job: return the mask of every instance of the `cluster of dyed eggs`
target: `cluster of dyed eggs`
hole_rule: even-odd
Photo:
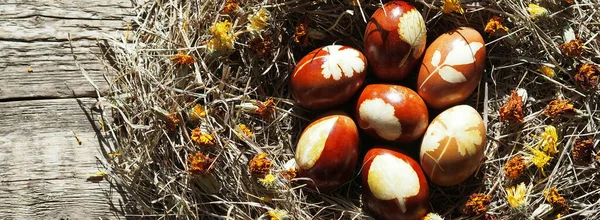
[[[461,27],[441,35],[426,48],[426,29],[424,20],[418,10],[408,3],[401,1],[396,1],[385,4],[373,14],[366,28],[364,39],[364,53],[352,47],[337,45],[324,46],[311,52],[299,61],[291,76],[290,89],[298,104],[308,109],[319,110],[333,109],[359,95],[352,115],[339,112],[332,112],[315,120],[302,132],[297,145],[295,158],[300,176],[312,179],[311,184],[322,191],[330,191],[349,181],[359,166],[366,206],[377,219],[419,219],[427,213],[429,198],[428,181],[443,186],[452,186],[464,181],[476,171],[483,157],[483,149],[486,139],[484,121],[475,109],[467,105],[461,105],[472,93],[481,79],[484,70],[485,48],[483,39],[476,30],[466,27]],[[377,84],[363,85],[369,68],[374,76],[382,80],[403,80],[420,64],[416,89],[390,84]],[[358,164],[360,140],[359,129],[370,136],[388,142],[391,146],[375,146],[367,152],[361,164]],[[395,149],[404,144],[421,140],[419,162]],[[444,110],[429,123],[429,109]]]

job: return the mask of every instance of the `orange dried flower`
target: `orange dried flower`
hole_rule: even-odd
[[[582,53],[584,52],[586,48],[583,44],[583,40],[579,37],[576,37],[576,39],[564,43],[558,46],[562,54],[568,57],[576,58],[577,57],[581,57]]]
[[[258,56],[263,58],[271,56],[271,52],[273,47],[273,42],[269,34],[263,33],[263,37],[257,37],[253,39],[248,42],[248,48],[253,52],[258,55]]]
[[[572,149],[572,154],[574,161],[580,164],[589,164],[592,160],[592,154],[594,147],[593,139],[588,138],[582,139],[584,138],[580,138],[576,139]]]
[[[203,175],[208,174],[214,167],[213,168],[213,163],[215,159],[205,155],[198,151],[189,155],[188,160],[189,166],[188,171],[194,174],[198,174]]]
[[[223,14],[228,14],[230,15],[237,11],[240,8],[238,2],[237,4],[237,0],[227,0],[226,4],[223,9],[218,13]]]
[[[466,215],[472,216],[476,216],[484,214],[488,209],[492,197],[489,195],[484,194],[480,193],[476,193],[471,195],[470,196],[462,210],[462,212]]]
[[[191,138],[196,144],[201,145],[213,145],[215,144],[213,136],[209,134],[203,133],[200,128],[194,128],[196,129],[192,130],[192,134]]]
[[[504,169],[505,176],[512,179],[520,177],[525,171],[527,169],[527,165],[525,160],[519,155],[517,155],[513,157],[505,164]]]
[[[565,0],[565,2],[571,5],[574,4],[574,0]]]
[[[264,118],[266,119],[270,119],[272,118],[275,111],[275,106],[276,106],[274,101],[273,98],[270,98],[263,102],[258,101],[254,103],[258,108],[255,112],[260,115]]]
[[[295,30],[294,37],[294,41],[297,43],[299,43],[304,47],[308,46],[308,32],[309,24],[308,20],[302,20],[296,25]]]
[[[545,110],[544,114],[549,117],[557,117],[567,113],[575,113],[575,111],[573,107],[573,104],[569,104],[569,100],[561,100],[557,99],[550,102],[545,109]]]
[[[574,77],[575,82],[583,89],[586,90],[590,90],[594,89],[598,86],[600,74],[600,68],[598,65],[591,63],[583,63],[585,64],[580,64],[578,68],[578,71]]]
[[[504,18],[497,16],[495,16],[491,18],[486,25],[484,32],[485,30],[485,32],[491,34],[489,35],[495,36],[499,33],[505,32],[503,33],[508,33],[509,29],[502,24],[503,21],[504,23]]]
[[[565,213],[568,212],[568,206],[566,201],[564,197],[561,196],[556,188],[557,187],[551,187],[551,188],[544,191],[544,195],[546,199],[546,201],[552,205],[554,209],[561,213]]]
[[[281,171],[280,174],[282,177],[288,180],[290,180],[296,177],[297,176],[297,172],[296,169],[292,168],[289,168],[291,169]]]
[[[178,125],[181,120],[180,119],[177,113],[171,113],[166,115],[167,120],[166,121],[167,128],[171,131],[173,131]]]
[[[511,123],[517,122],[519,123],[523,123],[524,121],[524,117],[523,102],[521,98],[521,96],[519,96],[515,90],[513,90],[510,97],[507,101],[501,108],[499,113],[500,119],[500,121],[507,121]]]
[[[255,155],[253,159],[249,162],[249,167],[251,174],[259,177],[263,177],[270,172],[270,170],[272,166],[272,162],[266,157],[269,156],[265,153],[260,153],[256,155]]]
[[[199,104],[195,104],[193,108],[191,108],[188,112],[188,116],[190,120],[195,121],[200,120],[198,119],[202,118],[206,117],[207,113],[207,112],[202,105]]]
[[[195,58],[190,55],[186,54],[182,53],[184,52],[179,51],[177,55],[173,56],[171,59],[171,61],[179,65],[191,65],[195,62]]]

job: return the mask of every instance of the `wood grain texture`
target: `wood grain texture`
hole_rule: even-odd
[[[74,63],[67,35],[71,34],[75,54],[83,68],[89,72],[90,76],[103,91],[107,86],[103,77],[104,67],[98,60],[97,39],[109,37],[123,36],[132,20],[131,2],[123,0],[108,0],[104,1],[88,0],[75,1],[57,0],[43,0],[39,1],[10,1],[1,4],[0,11],[0,100],[15,100],[45,98],[57,98],[91,96],[95,95],[94,88],[88,83]],[[34,71],[28,73],[29,68]]]
[[[50,218],[54,219],[63,218],[75,219],[114,218],[108,202],[116,198],[118,194],[108,195],[109,186],[104,180],[98,183],[86,182],[87,178],[99,170],[95,156],[100,155],[99,140],[93,128],[92,123],[97,123],[97,117],[90,113],[90,107],[96,99],[82,98],[79,103],[77,99],[60,99],[6,102],[0,102],[0,156],[0,205],[0,211],[2,217],[21,219],[41,218],[45,219]],[[75,133],[81,141],[81,145],[78,144]]]

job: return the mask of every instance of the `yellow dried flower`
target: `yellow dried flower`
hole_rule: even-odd
[[[557,187],[551,187],[551,188],[544,191],[544,196],[546,199],[546,201],[552,205],[554,209],[561,213],[565,213],[568,212],[568,206],[566,201],[564,197],[561,196],[556,188]]]
[[[263,178],[259,178],[258,180],[262,185],[266,186],[270,186],[275,182],[276,178],[273,174],[268,174]]]
[[[288,212],[277,208],[269,211],[268,210],[268,214],[271,219],[272,220],[285,220],[289,219]]]
[[[580,138],[576,139],[572,149],[572,155],[575,162],[581,164],[585,164],[583,165],[589,164],[592,160],[592,154],[594,147],[593,139],[587,138]]]
[[[562,54],[568,57],[576,58],[581,56],[586,49],[588,48],[584,46],[583,41],[580,37],[577,36],[576,39],[564,43],[559,45],[558,47]]]
[[[198,151],[189,155],[188,159],[187,160],[189,164],[189,166],[188,171],[194,174],[199,174],[203,175],[209,173],[214,167],[212,166],[215,159],[205,155]]]
[[[492,197],[489,195],[484,194],[480,193],[474,193],[476,194],[471,194],[465,205],[462,210],[462,211],[465,215],[474,216],[480,215],[486,213]]]
[[[249,23],[247,27],[248,31],[254,31],[259,32],[263,30],[264,28],[268,26],[271,19],[269,11],[265,10],[266,9],[262,9],[253,14],[248,17]]]
[[[547,106],[544,111],[544,114],[549,117],[553,117],[554,118],[562,115],[568,113],[575,113],[575,110],[572,103],[571,105],[568,100],[563,100],[558,99],[551,101]]]
[[[186,54],[182,53],[184,52],[179,51],[178,54],[172,57],[171,60],[173,62],[176,64],[181,65],[191,65],[195,62],[195,58],[190,55]]]
[[[555,127],[551,125],[547,125],[544,130],[546,130],[540,135],[541,139],[542,140],[538,143],[537,148],[540,149],[549,155],[553,155],[557,153],[558,152],[557,145],[558,136],[557,135],[556,129]]]
[[[520,177],[525,171],[527,169],[527,165],[525,161],[520,155],[517,155],[513,157],[505,164],[504,169],[505,176],[512,179]]]
[[[510,30],[501,23],[504,21],[504,18],[497,16],[495,16],[491,18],[486,25],[484,30],[485,32],[491,34],[489,35],[495,36],[500,33],[508,33],[509,31]]]
[[[119,157],[122,155],[117,151],[110,153],[107,155],[112,158]]]
[[[210,32],[213,34],[213,38],[209,42],[207,46],[208,50],[212,52],[218,50],[229,50],[234,48],[234,42],[236,38],[236,35],[232,33],[232,23],[226,19],[225,21],[219,22],[214,25],[210,28]]]
[[[207,109],[206,111],[203,106],[199,104],[195,104],[193,108],[191,108],[188,112],[188,116],[190,120],[195,121],[200,120],[198,119],[202,118],[206,117],[207,113]]]
[[[464,14],[464,11],[462,7],[461,8],[461,4],[460,0],[444,0],[444,3],[441,10],[443,11],[441,12],[448,13],[457,12],[461,14]]]
[[[254,135],[250,130],[245,124],[238,124],[235,129],[238,133],[239,138],[246,137],[250,138],[254,136]]]
[[[521,183],[515,187],[506,188],[506,198],[509,204],[512,208],[519,208],[524,207],[527,203],[527,189],[524,183]]]
[[[538,69],[538,71],[539,71],[550,78],[554,78],[556,75],[555,71],[550,67],[548,66],[543,66]]]
[[[424,217],[423,216],[422,220],[443,220],[445,219],[438,214],[436,213],[429,213]]]
[[[549,11],[545,8],[535,4],[530,3],[527,8],[528,13],[529,11],[530,17],[533,21],[534,20],[541,18],[542,18],[548,15]]]
[[[213,145],[215,144],[213,136],[209,134],[203,133],[200,128],[194,128],[196,129],[192,130],[192,134],[191,138],[196,144],[201,145]]]
[[[527,147],[531,152],[532,153],[527,155],[527,159],[540,169],[543,174],[544,172],[543,168],[549,163],[549,161],[554,157],[552,157],[548,155],[543,151],[527,146]]]
[[[272,166],[272,162],[266,157],[269,156],[265,153],[260,153],[256,155],[255,155],[253,159],[249,162],[249,167],[251,174],[259,177],[263,177],[270,172],[270,170]]]

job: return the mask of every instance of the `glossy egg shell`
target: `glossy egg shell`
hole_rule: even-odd
[[[360,51],[347,46],[331,45],[316,49],[305,56],[299,61],[294,70],[291,77],[290,85],[293,96],[301,106],[311,109],[327,109],[342,104],[352,97],[362,85],[366,76],[367,61],[364,55]]]
[[[484,148],[486,141],[486,130],[482,119],[478,112],[470,106],[466,105],[458,105],[444,111],[433,120],[424,135],[420,150],[420,163],[425,173],[433,183],[443,186],[450,186],[458,184],[464,181],[475,172],[481,163],[483,156]]]
[[[426,105],[416,92],[404,86],[384,84],[373,84],[367,86],[362,92],[358,100],[356,107],[356,121],[359,127],[372,136],[387,141],[392,141],[400,143],[405,143],[417,140],[426,130],[428,123],[428,111]]]
[[[364,37],[364,48],[365,54],[373,72],[379,78],[385,80],[401,80],[407,77],[410,72],[419,62],[420,57],[422,56],[426,45],[426,30],[425,23],[422,16],[418,10],[407,2],[401,1],[393,1],[385,4],[372,15],[367,25]]]
[[[429,189],[427,180],[417,161],[402,153],[383,148],[373,148],[367,152],[363,161],[363,169],[361,173],[361,178],[364,191],[365,200],[365,204],[372,213],[376,219],[420,219],[427,214],[429,198]]]
[[[340,186],[350,180],[355,169],[358,159],[359,137],[357,128],[353,120],[348,116],[341,114],[330,114],[316,120],[307,126],[304,130],[299,139],[296,150],[295,158],[298,168],[299,176],[311,178],[314,182],[308,183],[313,184],[321,191],[330,191]]]
[[[480,81],[485,67],[486,50],[484,41],[479,32],[471,28],[465,27],[464,26],[439,36],[427,49],[425,53],[418,77],[418,93],[431,108],[440,109],[444,109],[461,103],[467,99],[475,89]]]

